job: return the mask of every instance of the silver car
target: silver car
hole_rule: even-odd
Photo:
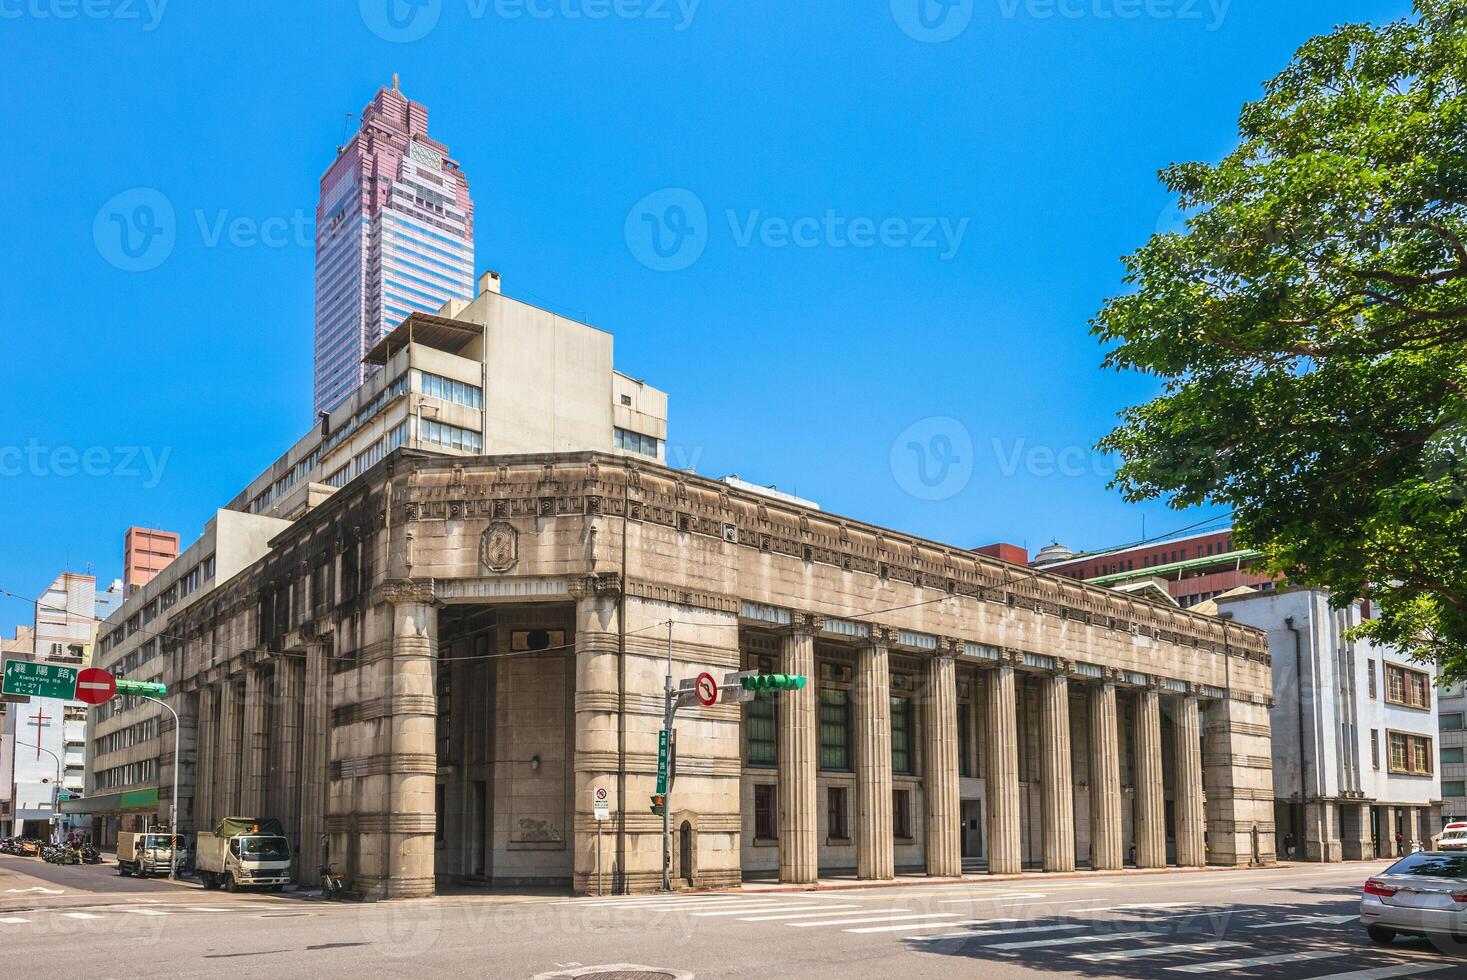
[[[1408,855],[1395,863],[1383,873],[1370,878],[1364,885],[1359,919],[1373,941],[1382,945],[1391,943],[1398,934],[1417,935],[1443,935],[1467,939],[1467,852],[1424,851]]]

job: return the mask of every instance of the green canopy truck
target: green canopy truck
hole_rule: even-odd
[[[196,871],[206,888],[225,888],[228,892],[246,888],[266,888],[277,892],[291,881],[292,852],[280,821],[274,818],[226,817],[212,831],[198,833],[195,861]]]

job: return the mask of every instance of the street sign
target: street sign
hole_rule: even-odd
[[[89,667],[80,671],[76,680],[76,700],[93,705],[103,704],[115,696],[117,688],[117,679],[107,671],[94,667]]]
[[[593,800],[594,817],[597,822],[606,822],[609,818],[609,802],[605,800]]]
[[[74,668],[59,665],[21,660],[8,660],[4,662],[3,680],[0,684],[0,692],[6,694],[69,700],[75,696],[78,671]]]
[[[711,706],[717,701],[718,685],[712,676],[706,672],[698,674],[695,684],[695,689],[698,700],[704,707]]]
[[[664,729],[659,732],[658,749],[657,795],[666,795],[667,789],[669,735],[668,730]]]

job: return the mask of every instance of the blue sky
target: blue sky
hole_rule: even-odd
[[[119,575],[123,529],[132,523],[175,529],[191,542],[206,519],[310,425],[313,204],[344,124],[395,71],[469,175],[477,209],[477,265],[502,272],[508,293],[614,331],[618,367],[672,393],[669,459],[713,476],[733,473],[817,499],[829,510],[970,547],[996,540],[1094,548],[1210,517],[1126,504],[1107,486],[1109,462],[1089,451],[1122,407],[1154,394],[1153,380],[1104,372],[1086,322],[1120,285],[1120,257],[1177,219],[1154,173],[1170,161],[1219,158],[1235,141],[1237,112],[1304,39],[1344,21],[1396,19],[1409,3],[1362,0],[960,0],[951,8],[919,0],[343,0],[334,3],[117,0],[0,0],[8,153],[0,216],[5,374],[0,390],[0,589],[33,596],[63,568]],[[134,258],[119,251],[113,214],[136,215],[140,200],[172,248]],[[32,619],[29,604],[0,598],[0,629]]]

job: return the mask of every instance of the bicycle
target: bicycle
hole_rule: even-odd
[[[333,873],[331,864],[327,864],[319,867],[322,883],[321,897],[326,900],[339,900],[343,897],[344,885],[344,876]]]

